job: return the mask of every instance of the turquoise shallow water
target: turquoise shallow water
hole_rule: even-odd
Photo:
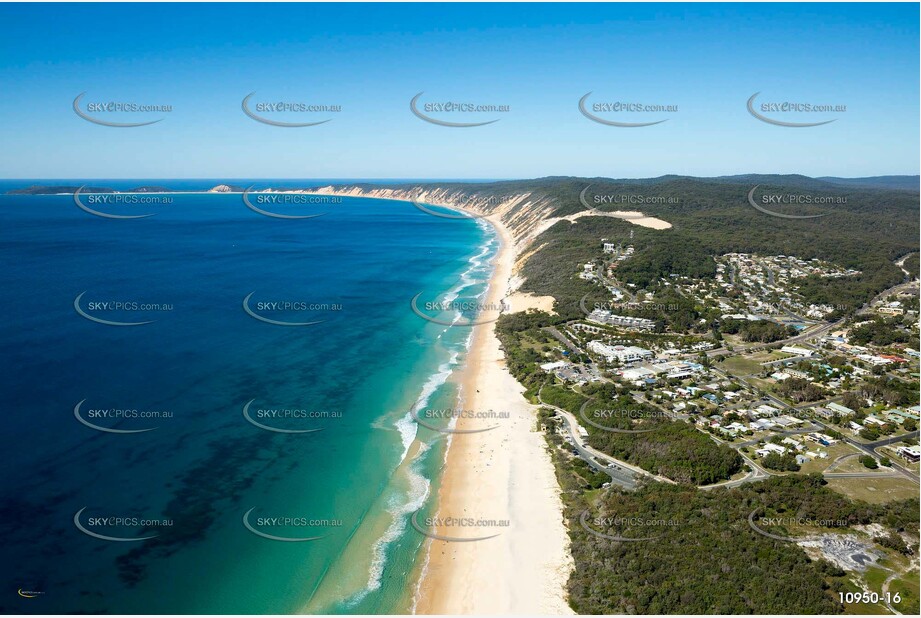
[[[450,408],[455,394],[447,376],[462,362],[470,328],[440,326],[417,317],[408,306],[411,297],[471,299],[482,293],[497,239],[480,223],[431,217],[407,203],[347,198],[340,204],[297,206],[296,213],[327,213],[307,220],[274,220],[245,209],[239,195],[180,195],[148,219],[108,221],[79,211],[70,196],[0,196],[0,283],[11,301],[0,331],[9,368],[1,379],[9,412],[3,437],[8,472],[0,482],[5,530],[0,570],[5,588],[42,592],[34,599],[4,597],[0,610],[22,612],[216,613],[385,612],[404,609],[423,538],[407,524],[410,512],[429,506],[444,454],[443,434],[420,431],[421,455],[403,461],[417,428],[407,415],[412,405]],[[318,321],[311,326],[289,327],[262,322],[243,311],[243,300],[250,293],[253,312],[278,321]],[[78,315],[73,302],[84,291],[78,306],[87,314],[112,321],[153,323],[130,327],[107,326]],[[121,430],[156,429],[137,433],[111,433],[90,428],[75,419],[75,405],[83,400],[77,414],[99,427]],[[157,418],[99,416],[116,410],[161,413]],[[250,418],[268,427],[310,433],[282,433],[261,428],[244,418],[242,406],[251,400]],[[321,537],[296,543],[266,538],[258,533],[285,538]],[[293,303],[291,310],[276,310],[275,302]],[[86,532],[114,538],[147,540],[107,541]]]

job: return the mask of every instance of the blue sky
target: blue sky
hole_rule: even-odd
[[[555,175],[646,177],[670,173],[708,176],[751,172],[851,176],[919,173],[919,8],[917,4],[530,4],[401,4],[7,5],[0,6],[4,35],[0,43],[0,136],[0,176],[7,178],[516,178]],[[123,129],[99,126],[79,118],[71,108],[74,97],[85,91],[87,100],[172,105],[169,114],[119,115],[118,122],[165,117],[153,126]],[[341,113],[271,116],[290,121],[335,118],[322,126],[284,129],[258,123],[241,113],[241,99],[254,90],[256,101],[283,101],[342,105]],[[500,122],[476,128],[448,128],[424,122],[410,113],[409,100],[422,90],[426,101],[455,101],[509,105],[509,113],[431,116],[453,121],[501,118]],[[758,121],[746,111],[746,99],[760,90],[759,102],[805,102],[847,105],[846,113],[766,114],[787,121],[838,120],[817,128],[785,128]],[[638,128],[610,127],[590,121],[578,112],[578,99],[592,90],[591,102],[624,101],[678,106],[677,113],[598,114],[612,120],[636,122],[669,118],[664,124]]]

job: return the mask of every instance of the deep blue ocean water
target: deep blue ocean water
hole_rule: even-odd
[[[483,293],[496,241],[492,231],[473,220],[460,221],[430,216],[403,202],[345,198],[338,204],[295,206],[297,214],[326,213],[313,219],[285,220],[264,217],[245,208],[239,195],[175,195],[172,203],[103,207],[113,213],[155,212],[157,216],[132,220],[106,220],[81,211],[70,196],[0,196],[0,280],[7,312],[2,322],[5,473],[0,481],[4,525],[2,580],[6,589],[42,593],[34,599],[2,598],[3,612],[236,613],[404,611],[424,538],[406,524],[413,509],[430,508],[444,452],[443,434],[417,429],[407,416],[412,405],[451,407],[454,395],[448,376],[462,361],[470,329],[430,323],[409,310],[412,296],[473,298]],[[121,188],[159,183],[180,190],[201,190],[219,181],[93,181],[86,184]],[[260,321],[243,311],[243,298],[252,293],[249,308],[276,321],[319,322],[308,326],[281,326]],[[152,322],[137,326],[112,326],[81,317],[73,303],[82,292],[78,306],[88,315],[113,322]],[[286,542],[261,537],[244,526],[245,513],[256,531],[284,538],[321,537],[311,541]],[[282,433],[261,428],[243,418],[243,406],[251,400],[250,418],[276,429],[321,431]],[[109,433],[81,424],[74,414],[100,427],[138,433]],[[32,183],[2,181],[0,192]],[[272,302],[293,303],[293,310],[273,310]],[[155,418],[131,417],[135,413],[159,412]],[[84,531],[114,538],[147,540],[103,540]]]

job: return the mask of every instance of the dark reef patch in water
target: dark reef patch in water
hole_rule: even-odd
[[[142,530],[141,535],[160,534],[116,559],[120,578],[129,588],[137,585],[146,575],[147,567],[152,560],[171,556],[188,545],[203,540],[209,529],[226,510],[239,502],[242,494],[252,486],[256,478],[264,475],[276,458],[282,458],[282,453],[275,447],[281,444],[273,435],[259,435],[214,441],[209,444],[210,455],[185,473],[178,481],[178,487],[164,509],[161,518],[172,521],[172,526],[164,528],[153,527]],[[266,442],[272,442],[272,449],[266,449]]]

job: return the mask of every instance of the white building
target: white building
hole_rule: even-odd
[[[755,451],[760,457],[764,457],[772,452],[780,454],[784,454],[788,450],[784,447],[773,443],[768,443],[762,448]]]
[[[616,360],[621,363],[630,363],[652,358],[653,354],[651,351],[634,346],[626,346],[618,345],[612,346],[600,341],[597,340],[589,342],[588,346],[589,350],[604,357],[609,362]]]
[[[636,329],[641,330],[650,330],[654,328],[655,322],[649,319],[613,314],[608,311],[596,309],[589,314],[588,321],[597,323]]]
[[[898,454],[906,460],[910,462],[917,463],[921,458],[921,445],[914,445],[912,446],[900,446],[897,450]]]
[[[568,364],[566,361],[557,361],[540,365],[541,369],[546,372],[551,372],[564,367]]]
[[[625,380],[633,382],[639,381],[655,377],[655,372],[645,367],[637,367],[624,370],[621,374],[621,377]]]
[[[596,276],[593,271],[594,271],[594,263],[587,263],[583,265],[583,270],[578,274],[579,278],[586,280],[591,280],[596,278]]]
[[[893,361],[889,359],[879,356],[870,354],[861,354],[857,355],[858,360],[859,359],[869,363],[875,366],[880,366],[892,363]]]

